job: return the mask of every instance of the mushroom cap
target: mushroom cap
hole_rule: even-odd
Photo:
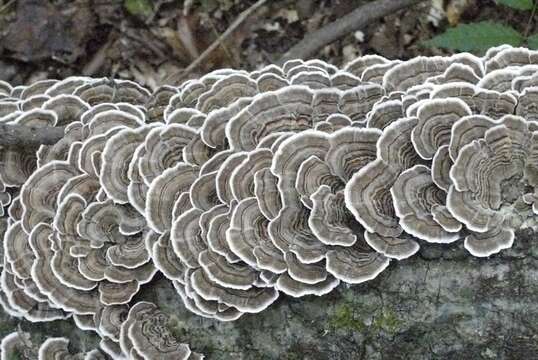
[[[397,237],[402,231],[397,221],[390,193],[390,189],[398,177],[398,170],[389,165],[381,159],[377,159],[357,172],[347,184],[344,193],[347,208],[352,212],[358,222],[368,231],[386,237]]]
[[[143,114],[139,113],[139,110],[130,106],[123,107],[121,111],[118,105],[106,104],[100,104],[102,105],[91,108],[82,115],[81,121],[84,125],[84,135],[90,137],[99,134],[104,134],[109,130],[119,126],[131,128],[135,128],[141,126],[143,123]]]
[[[241,98],[228,106],[220,109],[216,109],[209,113],[200,129],[202,139],[210,148],[224,148],[227,144],[227,140],[225,130],[228,122],[252,102],[252,98]],[[178,111],[187,112],[187,109],[176,110]]]
[[[523,117],[528,121],[538,121],[538,117],[536,114],[535,105],[537,100],[538,94],[538,88],[535,86],[526,88],[520,93],[515,113],[517,115]]]
[[[145,137],[151,129],[151,125],[134,129],[127,128],[120,131],[109,139],[104,146],[101,156],[102,161],[99,180],[108,197],[119,203],[128,203],[128,187],[129,183],[128,172],[130,161],[136,148],[144,141]]]
[[[278,187],[281,197],[283,205],[294,205],[299,203],[298,195],[295,189],[295,185],[297,174],[302,163],[311,156],[316,156],[322,159],[329,149],[329,138],[327,134],[318,131],[308,130],[292,136],[283,141],[275,152],[271,168],[272,173],[279,178]]]
[[[447,145],[450,141],[451,129],[453,124],[464,116],[471,115],[471,110],[464,101],[457,99],[437,99],[428,101],[418,108],[417,116],[418,120],[416,127],[413,129],[411,138],[416,151],[423,159],[431,160],[440,146]]]
[[[210,280],[224,287],[234,289],[247,290],[252,287],[257,278],[258,274],[256,270],[243,263],[230,263],[226,261],[226,258],[209,249],[201,252],[198,259],[199,264],[204,270]]]
[[[325,256],[327,250],[325,244],[319,241],[309,228],[308,223],[309,212],[307,208],[303,206],[284,206],[280,211],[277,217],[270,221],[267,229],[270,239],[277,248],[284,253],[291,251],[304,263],[314,263],[322,260]]]
[[[0,345],[0,360],[9,360],[14,357],[18,357],[20,356],[29,359],[33,358],[36,359],[38,351],[36,346],[32,342],[30,338],[30,334],[19,330],[8,334],[2,338]]]
[[[316,156],[311,156],[301,164],[298,170],[296,179],[295,188],[299,195],[302,203],[312,210],[313,204],[311,197],[320,187],[324,185],[329,187],[329,190],[337,191],[343,188],[344,184],[340,178],[332,174],[331,170],[327,164]]]
[[[146,223],[144,218],[139,215],[131,206],[127,205],[115,204],[111,199],[104,202],[94,202],[88,205],[82,213],[80,222],[78,224],[77,231],[80,236],[90,241],[93,248],[101,248],[105,243],[118,244],[124,244],[128,241],[128,237],[141,232]],[[129,256],[133,256],[132,252]],[[127,251],[128,245],[125,249]]]
[[[367,115],[366,120],[368,128],[376,128],[382,130],[393,122],[405,116],[404,111],[403,105],[401,100],[391,100],[387,101],[381,101],[374,104],[371,110]]]
[[[382,133],[376,129],[344,128],[333,133],[329,138],[329,150],[325,156],[325,160],[334,175],[338,176],[345,182],[349,181],[353,175],[355,173],[376,158],[377,143]]]
[[[374,104],[382,98],[386,93],[384,88],[377,84],[364,84],[345,91],[341,95],[339,100],[338,107],[341,112],[349,117],[353,121],[357,121],[366,122],[366,116]]]
[[[317,263],[307,264],[302,263],[298,258],[298,257],[291,252],[287,252],[284,256],[286,262],[287,268],[287,274],[294,280],[305,284],[312,285],[320,283],[324,281],[329,277],[325,268],[325,261],[323,260]]]
[[[505,229],[498,227],[483,233],[478,233],[476,232],[469,235],[465,238],[464,246],[473,256],[480,257],[486,257],[494,254],[504,249],[512,247],[515,236],[513,229]]]
[[[309,227],[318,240],[327,245],[351,246],[357,241],[357,237],[351,228],[355,224],[351,224],[354,220],[352,214],[346,210],[343,191],[333,194],[327,185],[322,185],[310,196],[313,206],[308,221]]]
[[[210,113],[212,110],[222,108],[241,98],[255,96],[258,92],[256,82],[246,75],[237,73],[238,74],[231,74],[218,80],[212,85],[210,90],[202,94],[197,101],[196,108],[203,113]]]
[[[18,277],[22,279],[27,279],[31,277],[31,267],[35,258],[34,254],[28,242],[28,235],[23,230],[21,222],[18,221],[7,228],[4,236],[3,247],[3,253],[5,256],[5,261],[9,262],[13,273]]]
[[[527,161],[528,152],[532,139],[528,123],[522,118],[515,116],[504,116],[499,124],[486,130],[481,141],[473,141],[462,147],[450,171],[450,176],[454,184],[450,187],[447,204],[454,217],[465,224],[472,231],[483,232],[495,228],[507,215],[501,209],[501,205],[506,202],[503,198],[502,182],[513,177],[524,176],[523,169]],[[487,185],[481,181],[482,173],[489,173]],[[494,165],[501,160],[502,166]],[[501,145],[507,141],[509,145]],[[474,214],[469,217],[470,213]]]
[[[273,154],[271,150],[262,148],[251,151],[243,161],[232,172],[229,180],[232,196],[237,202],[254,195],[254,177],[257,172],[265,168],[270,168],[272,161]]]
[[[275,218],[282,207],[282,203],[278,189],[278,178],[268,169],[261,169],[254,175],[254,190],[255,196],[258,202],[259,208],[262,213],[267,219],[272,220]]]
[[[356,76],[361,77],[361,76],[365,69],[374,65],[391,63],[389,62],[391,61],[379,55],[373,54],[369,54],[357,58],[351,61],[345,65],[343,70],[352,74]]]
[[[275,91],[285,87],[289,85],[289,82],[281,75],[273,73],[265,73],[260,75],[256,80],[257,89],[259,93],[263,93],[271,91]]]
[[[44,341],[39,348],[38,356],[39,360],[53,360],[59,358],[65,358],[70,357],[70,353],[68,349],[69,340],[66,338],[59,337],[61,338],[49,338]]]
[[[151,231],[148,235],[148,239],[154,236],[157,236],[157,240],[153,245],[147,244],[146,247],[151,250],[150,253],[154,266],[165,275],[168,279],[175,280],[179,280],[183,279],[185,275],[186,267],[175,253],[170,240],[170,233],[168,232],[161,234],[154,233],[153,236]]]
[[[56,126],[64,126],[70,123],[80,121],[83,113],[90,109],[90,105],[78,97],[66,94],[61,94],[50,98],[42,104],[41,109],[53,111],[56,114],[57,118]]]
[[[113,80],[105,78],[78,86],[72,94],[77,96],[91,105],[108,102],[111,103],[119,103],[124,102],[136,105],[142,105],[146,103],[151,96],[151,93],[147,90],[134,82],[127,80]]]
[[[190,277],[190,281],[193,288],[201,297],[207,300],[215,300],[228,306],[233,307],[242,312],[252,313],[256,313],[265,309],[277,299],[279,294],[277,290],[271,287],[267,287],[259,288],[254,286],[246,290],[232,289],[224,287],[210,280],[206,274],[201,268],[193,271]]]
[[[274,246],[267,229],[268,221],[263,215],[258,205],[256,198],[251,197],[243,200],[238,203],[231,212],[230,223],[229,227],[226,232],[226,241],[231,251],[240,259],[254,268],[260,267],[266,269],[279,269],[283,260],[281,253]],[[264,253],[269,251],[274,255],[271,264],[259,264],[255,251],[258,247]]]
[[[326,259],[327,263],[326,267],[328,272],[338,279],[353,284],[360,283],[374,279],[389,265],[390,259],[381,254],[371,250],[368,246],[363,243],[359,243],[350,247],[341,247],[327,252]]]
[[[201,215],[201,220],[204,215],[208,216],[208,221],[207,226],[202,229],[202,234],[207,240],[209,250],[210,249],[216,253],[226,257],[228,262],[233,263],[237,262],[240,260],[237,256],[231,249],[226,238],[226,233],[230,225],[231,214],[234,210],[237,204],[235,201],[228,207],[217,207]],[[212,219],[209,219],[210,215]]]
[[[183,149],[193,138],[196,133],[194,129],[184,125],[173,124],[163,127],[158,127],[151,130],[146,136],[144,143],[144,149],[138,161],[139,172],[147,186],[150,186],[154,179],[158,176],[165,170],[176,165],[178,162],[182,161],[182,153]]]
[[[19,94],[20,99],[27,99],[33,96],[44,94],[49,88],[58,83],[58,80],[48,79],[39,80],[23,88],[21,93]]]
[[[121,350],[127,355],[131,354],[132,349],[139,355],[141,359],[157,359],[184,360],[189,359],[191,352],[189,346],[178,342],[167,327],[168,317],[153,304],[146,302],[138,302],[130,309],[126,319],[121,326],[120,341]]]
[[[175,203],[179,199],[181,194],[189,191],[192,184],[196,179],[198,175],[199,168],[194,166],[183,163],[178,163],[177,165],[166,170],[153,181],[147,193],[145,212],[148,224],[151,229],[159,233],[163,233],[167,230],[170,230],[172,226],[172,215]]]
[[[207,245],[201,235],[201,229],[199,225],[199,219],[203,212],[203,211],[195,208],[191,208],[176,219],[173,224],[170,234],[171,242],[175,252],[184,264],[190,268],[195,268],[199,267],[198,258],[201,252],[207,249]]]
[[[431,93],[431,98],[458,98],[466,102],[474,114],[487,115],[495,118],[499,118],[506,114],[513,114],[517,101],[516,97],[510,93],[502,93],[497,91],[482,89],[474,85],[466,83],[450,83],[436,87]]]
[[[474,68],[470,66],[465,64],[459,63],[453,63],[448,66],[444,73],[440,75],[431,77],[425,81],[430,82],[436,84],[444,84],[454,82],[466,82],[476,84],[481,80],[480,76],[483,74],[477,74]]]
[[[525,48],[513,48],[510,46],[492,48],[491,51],[485,55],[485,69],[487,73],[503,68],[507,68],[513,66],[520,66],[530,64],[538,64],[538,57],[536,53]]]
[[[59,282],[51,268],[51,262],[53,254],[51,240],[52,230],[50,226],[40,222],[32,231],[30,235],[29,241],[36,258],[32,267],[32,277],[40,291],[46,295],[53,303],[66,311],[78,314],[94,314],[97,310],[99,306],[99,301],[97,292],[93,291],[87,292],[68,287]]]
[[[410,140],[412,132],[419,119],[412,118],[402,118],[386,127],[377,143],[377,159],[369,163],[354,174],[350,181],[346,184],[345,193],[346,206],[365,229],[371,232],[376,232],[383,237],[397,237],[402,231],[395,214],[390,193],[390,189],[402,171],[421,161],[414,149]]]
[[[282,132],[289,131],[296,132],[305,130],[312,127],[312,100],[313,94],[311,90],[303,86],[289,86],[278,91],[261,94],[255,97],[251,103],[231,119],[226,126],[226,137],[231,148],[235,150],[251,150],[255,148],[260,139],[272,132]]]
[[[323,281],[313,284],[308,284],[294,280],[289,274],[285,273],[278,277],[275,288],[281,292],[293,297],[301,297],[309,295],[323,296],[329,293],[333,290],[340,284],[339,280],[331,276],[329,276]]]
[[[52,161],[35,171],[21,188],[21,203],[23,208],[22,217],[22,226],[28,234],[38,223],[46,221],[50,222],[55,214],[56,208],[56,198],[64,183],[77,174],[75,167],[69,161]]]
[[[443,145],[438,149],[433,157],[432,161],[431,172],[432,180],[436,186],[447,192],[451,184],[451,180],[449,174],[450,168],[452,167],[453,163],[452,159],[450,155],[449,145]]]
[[[440,224],[436,222],[432,214],[431,209],[436,205],[444,206],[446,203],[446,192],[437,187],[433,182],[430,169],[423,165],[415,165],[415,166],[401,173],[391,189],[392,198],[396,214],[400,220],[399,222],[405,232],[412,235],[429,242],[449,243],[457,240],[460,235],[456,232],[447,232]]]
[[[162,85],[153,91],[150,98],[147,101],[144,106],[147,110],[147,121],[151,123],[156,122],[162,122],[164,116],[165,110],[170,101],[171,97],[179,93],[179,89],[176,87],[168,85]]]
[[[440,75],[444,72],[448,65],[448,62],[446,58],[437,56],[439,57],[417,57],[408,61],[398,64],[386,72],[383,78],[383,87],[390,92],[395,91],[402,90],[404,91],[415,85],[422,83],[430,77]]]

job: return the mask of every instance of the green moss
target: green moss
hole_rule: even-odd
[[[473,289],[468,287],[464,287],[460,290],[460,294],[464,297],[468,299],[473,299],[475,295],[475,293]]]
[[[290,360],[300,360],[304,358],[301,355],[294,351],[292,351],[287,353],[285,359]]]
[[[358,315],[358,314],[350,304],[346,303],[345,304],[339,305],[330,319],[330,324],[332,328],[336,329],[351,330],[360,332],[365,329],[365,325]]]
[[[218,350],[214,344],[211,343],[207,343],[209,344],[206,344],[199,349],[199,352],[203,353],[206,357],[211,357]]]
[[[132,15],[140,17],[145,18],[151,15],[153,11],[153,6],[151,2],[147,0],[125,0],[124,5],[125,9]]]
[[[167,326],[169,330],[174,338],[179,340],[185,338],[186,334],[186,331],[184,327],[177,319],[171,318],[168,323]]]
[[[392,333],[396,333],[402,324],[402,322],[396,315],[393,311],[388,310],[384,310],[374,318],[373,325],[376,329],[381,330],[381,329],[387,332]]]
[[[16,347],[11,354],[8,354],[7,359],[10,360],[22,360],[23,358],[22,354]]]
[[[335,311],[329,319],[329,323],[333,329],[350,330],[360,332],[366,335],[369,333],[378,333],[382,331],[389,333],[395,333],[399,331],[403,323],[393,310],[385,308],[375,308],[366,304],[346,301],[342,304],[338,305]]]

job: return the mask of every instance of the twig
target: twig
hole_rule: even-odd
[[[163,82],[169,84],[177,85],[184,79],[207,58],[208,55],[221,45],[222,42],[227,39],[238,26],[243,22],[255,11],[264,4],[265,4],[267,0],[259,0],[247,9],[242,12],[232,24],[228,27],[226,31],[219,36],[207,49],[203,51],[201,55],[195,60],[186,68],[179,72],[174,73],[168,76]]]
[[[225,42],[221,42],[220,45],[220,46],[225,53],[229,60],[234,63],[237,68],[238,65],[236,60],[233,56],[228,48],[224,43]],[[209,18],[208,20],[212,30],[213,34],[218,37],[220,35],[219,34],[216,27],[215,26],[214,22]]]
[[[15,0],[11,0],[9,1],[0,7],[0,13],[2,13],[7,9],[13,4],[14,4]]]
[[[183,48],[185,48],[189,55],[191,60],[195,59],[199,56],[199,52],[197,47],[195,43],[195,38],[192,32],[192,30],[189,24],[187,17],[182,16],[178,19],[175,37],[181,44]]]
[[[407,7],[426,0],[377,0],[366,4],[359,7],[350,13],[335,21],[305,36],[301,41],[286,52],[279,61],[279,65],[287,60],[296,58],[303,59],[309,58],[318,50],[324,46],[333,42],[343,36],[361,28],[373,21],[386,16],[406,7]]]
[[[538,0],[535,0],[534,3],[532,10],[531,15],[527,23],[524,33],[524,37],[527,38],[529,34],[532,23],[537,10]]]
[[[95,53],[89,62],[85,64],[82,70],[82,74],[86,76],[92,76],[99,71],[106,61],[107,53],[112,44],[117,40],[117,36],[115,32],[111,31],[107,38],[107,40],[103,46]]]
[[[40,145],[53,145],[64,137],[64,127],[39,127],[10,124],[0,124],[0,146],[11,147],[37,147]]]

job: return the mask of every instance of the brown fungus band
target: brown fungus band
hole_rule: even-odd
[[[176,87],[164,86],[152,92],[130,81],[74,77],[59,81],[46,80],[15,88],[0,81],[0,123],[65,128],[65,136],[56,145],[43,145],[36,151],[0,148],[0,229],[3,235],[0,287],[0,303],[8,314],[35,322],[72,318],[79,327],[101,335],[101,351],[72,355],[65,338],[52,338],[35,347],[26,333],[14,332],[2,341],[2,356],[16,350],[38,359],[65,358],[202,359],[168,329],[169,316],[139,296],[141,287],[150,287],[156,274],[169,280],[186,308],[199,316],[228,321],[266,309],[282,294],[296,297],[327,294],[341,283],[359,284],[376,278],[391,262],[413,256],[422,244],[462,242],[472,256],[487,257],[513,245],[515,230],[538,227],[538,101],[537,52],[503,46],[478,57],[468,54],[397,61],[367,54],[340,69],[319,60],[291,60],[280,67],[273,65],[254,71],[219,70]]]

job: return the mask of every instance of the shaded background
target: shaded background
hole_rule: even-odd
[[[45,78],[64,78],[71,75],[105,76],[132,79],[151,88],[166,83],[164,79],[172,74],[178,74],[203,52],[241,13],[256,1],[249,0],[0,0],[0,79],[17,85]],[[521,32],[536,30],[535,22],[529,23],[530,12],[500,6],[491,0],[426,0],[419,4],[372,23],[359,31],[350,34],[323,48],[314,56],[339,66],[361,54],[376,53],[389,58],[408,58],[420,55],[445,54],[451,52],[425,46],[425,41],[459,23],[493,20],[510,26]],[[241,68],[251,70],[276,61],[283,53],[309,33],[347,14],[368,1],[348,0],[273,0],[268,2],[245,20],[227,40],[220,46],[197,68],[185,77],[195,77],[214,69],[225,67]]]

